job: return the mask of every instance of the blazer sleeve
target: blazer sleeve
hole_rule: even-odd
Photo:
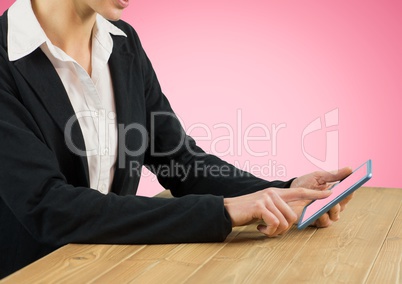
[[[145,166],[155,174],[163,187],[171,190],[172,194],[179,197],[190,194],[210,194],[227,197],[243,195],[270,187],[288,188],[293,180],[285,181],[267,181],[241,170],[213,155],[205,153],[190,136],[186,135],[168,100],[162,91],[156,75],[151,63],[142,47],[135,31],[127,25],[120,26],[133,38],[134,48],[141,61],[145,85],[145,92],[147,112],[147,128],[150,134],[150,143],[145,160]],[[195,104],[188,107],[196,107]]]
[[[0,45],[0,188],[1,206],[6,206],[31,235],[40,243],[56,247],[69,243],[107,243],[114,244],[208,242],[223,241],[231,230],[230,219],[224,209],[222,197],[210,195],[168,199],[131,196],[119,196],[113,193],[104,195],[90,188],[74,186],[68,182],[60,169],[57,157],[47,145],[39,127],[22,101],[17,86],[27,82],[16,82],[13,66],[9,61],[4,47]]]

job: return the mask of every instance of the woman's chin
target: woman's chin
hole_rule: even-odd
[[[121,19],[122,14],[122,10],[119,9],[118,11],[116,8],[116,11],[109,11],[106,13],[99,13],[106,19],[112,21],[117,21]]]

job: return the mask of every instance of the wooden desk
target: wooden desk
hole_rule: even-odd
[[[124,283],[128,282],[143,283],[299,283],[402,283],[402,189],[362,188],[356,194],[338,223],[326,229],[307,228],[301,232],[294,228],[285,236],[271,239],[266,238],[257,231],[254,225],[235,229],[224,243],[202,244],[154,245],[68,245],[62,248],[4,279],[1,283]]]

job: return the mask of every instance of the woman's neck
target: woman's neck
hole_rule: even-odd
[[[32,0],[32,4],[33,10],[39,22],[52,44],[60,48],[79,63],[91,75],[92,30],[96,20],[96,13],[88,7],[84,7],[79,0]]]

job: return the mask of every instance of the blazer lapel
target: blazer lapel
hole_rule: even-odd
[[[39,48],[31,54],[15,62],[15,65],[20,72],[25,78],[48,111],[60,129],[64,134],[64,128],[68,120],[74,115],[74,111],[70,102],[68,96],[62,83],[53,66],[44,53]]]
[[[30,85],[56,123],[63,135],[65,127],[70,118],[74,115],[74,111],[62,82],[53,66],[44,53],[39,48],[30,55],[18,60],[15,64],[16,67]],[[130,79],[130,75],[133,71],[134,54],[122,51],[122,46],[127,39],[123,37],[118,36],[113,37],[114,43],[113,51],[110,58],[109,63],[113,84],[115,99],[117,123],[121,125],[125,126],[136,121],[135,110],[129,106],[137,106],[134,102],[132,93],[136,91],[137,87]],[[118,154],[115,174],[112,188],[112,192],[121,193],[123,189],[123,185],[126,180],[126,175],[127,169],[119,167],[119,156]],[[82,133],[80,127],[73,127],[74,144],[80,149],[85,149],[85,145]],[[89,184],[89,176],[88,165],[86,157],[80,156],[86,172],[86,176]]]
[[[132,66],[134,55],[130,53],[126,53],[121,51],[121,45],[125,42],[126,38],[120,36],[116,37],[113,37],[114,43],[113,51],[110,57],[109,64],[113,85],[117,117],[117,123],[125,125],[130,122],[130,111],[128,107],[130,102],[130,89],[132,92],[131,83],[129,79],[129,75],[132,69]]]
[[[15,66],[19,71],[31,87],[58,127],[63,135],[67,122],[73,117],[75,113],[62,82],[53,66],[44,53],[39,48],[31,54],[15,62]],[[74,144],[77,148],[82,150],[85,149],[85,144],[80,127],[73,127],[71,136],[73,137]],[[88,164],[85,156],[80,155],[81,160],[84,165],[85,172],[88,182],[89,180]],[[32,95],[30,94],[21,94],[22,97],[28,95]]]
[[[112,78],[116,110],[116,117],[118,125],[122,125],[124,127],[133,122],[134,117],[135,117],[132,99],[134,90],[132,81],[130,78],[132,71],[134,56],[134,54],[122,51],[122,46],[127,39],[125,37],[117,36],[113,36],[114,46],[109,62],[109,66]],[[127,159],[124,167],[119,166],[121,162],[121,155],[125,155],[124,149],[118,148],[118,152],[114,177],[112,187],[112,191],[118,194],[124,193],[127,190],[124,185],[127,178]],[[125,141],[119,141],[118,145],[125,144]],[[121,139],[121,133],[120,132],[117,139]]]

